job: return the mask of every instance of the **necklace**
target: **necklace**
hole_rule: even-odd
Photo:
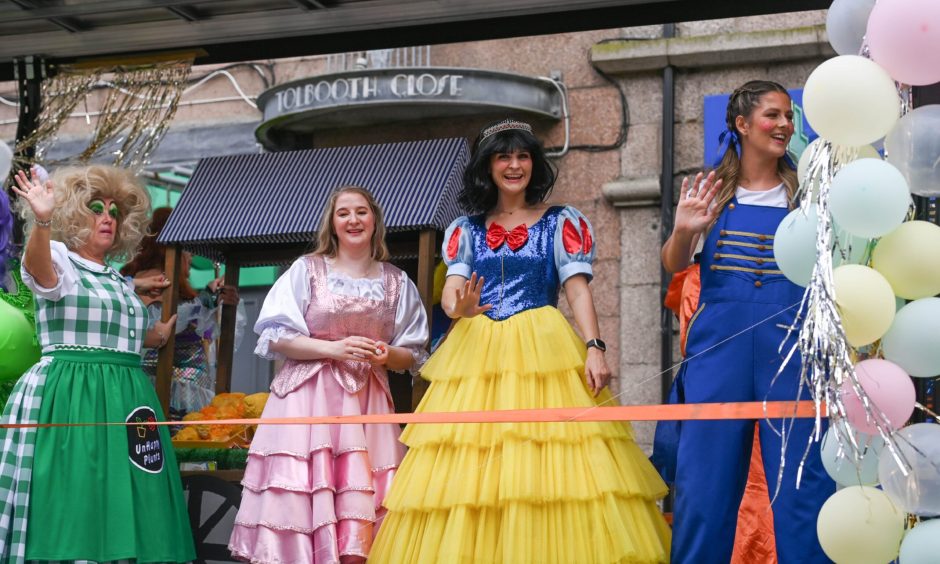
[[[526,206],[521,206],[511,211],[503,210],[497,210],[496,214],[501,215],[512,215],[518,211],[525,209],[526,209]]]

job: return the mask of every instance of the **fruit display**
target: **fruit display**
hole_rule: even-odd
[[[185,425],[172,439],[175,446],[189,448],[248,448],[256,426],[250,425],[220,424]],[[260,418],[269,393],[259,393],[248,395],[241,393],[222,393],[214,397],[209,405],[197,412],[190,413],[183,417],[183,421],[193,421]]]

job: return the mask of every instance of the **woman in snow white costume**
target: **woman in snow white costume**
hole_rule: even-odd
[[[465,173],[461,203],[473,216],[457,218],[445,232],[443,254],[449,270],[441,305],[456,324],[420,373],[432,383],[417,411],[440,412],[594,406],[610,399],[606,386],[610,377],[589,285],[596,241],[588,220],[573,207],[545,205],[556,176],[529,124],[506,119],[482,130]],[[663,481],[634,442],[629,424],[604,422],[414,425],[405,429],[401,440],[410,448],[384,505],[389,509],[369,560],[378,563],[419,562],[479,563],[496,562],[664,562],[668,558],[670,532],[655,502],[667,493]],[[586,344],[555,307],[562,287]]]

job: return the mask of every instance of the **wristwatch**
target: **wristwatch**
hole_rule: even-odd
[[[607,348],[606,343],[602,340],[598,338],[590,340],[586,342],[586,347],[589,348],[594,347],[598,349],[603,352],[606,352]]]

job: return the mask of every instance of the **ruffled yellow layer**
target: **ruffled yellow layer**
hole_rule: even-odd
[[[526,563],[611,562],[666,562],[669,552],[670,532],[655,503],[668,489],[633,440],[629,424],[587,422],[583,423],[538,423],[410,425],[401,438],[410,447],[384,505],[389,509],[370,557],[370,562],[522,562]],[[483,316],[460,321],[421,373],[432,382],[418,412],[593,406],[610,398],[607,392],[595,401],[583,379],[584,346],[562,315],[553,307],[527,311],[497,323]]]

